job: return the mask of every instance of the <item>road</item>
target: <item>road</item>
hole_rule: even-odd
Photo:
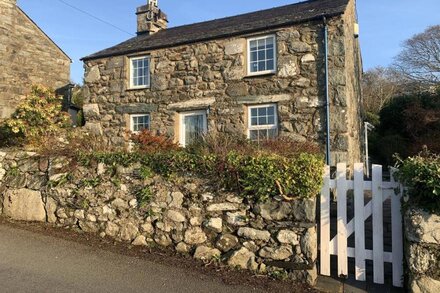
[[[220,279],[188,273],[184,269],[162,265],[145,260],[113,253],[73,242],[20,229],[6,225],[0,224],[0,293],[51,292],[61,293],[68,292],[104,292],[108,293],[115,292],[157,292],[262,292],[246,286],[230,286],[223,283]]]

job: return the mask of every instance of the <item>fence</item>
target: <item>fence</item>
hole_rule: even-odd
[[[330,167],[326,167],[320,203],[320,271],[322,275],[330,276],[331,272],[330,260],[332,255],[337,255],[337,268],[338,276],[348,276],[348,258],[355,258],[355,267],[354,274],[357,281],[366,281],[367,274],[366,265],[366,260],[373,260],[373,282],[379,284],[385,284],[384,262],[392,263],[392,273],[393,285],[397,287],[403,287],[403,241],[401,208],[402,188],[399,183],[395,182],[392,174],[389,182],[383,182],[382,165],[372,165],[372,181],[364,181],[364,168],[362,163],[354,165],[354,180],[347,180],[346,163],[337,164],[336,180],[330,178]],[[391,199],[391,226],[392,252],[384,252],[384,203],[387,199]],[[331,240],[330,191],[334,189],[337,201],[337,235]],[[365,221],[372,215],[372,250],[365,248],[366,235],[365,230]],[[348,190],[353,190],[354,204],[354,216],[349,222],[347,215],[347,194]],[[347,239],[354,233],[354,247],[349,247]],[[365,204],[365,192],[371,195],[371,199]]]

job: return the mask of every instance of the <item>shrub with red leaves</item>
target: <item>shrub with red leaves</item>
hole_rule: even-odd
[[[299,142],[291,139],[287,137],[281,137],[269,140],[261,141],[259,144],[260,149],[266,152],[275,154],[286,157],[293,157],[297,156],[302,153],[306,153],[318,155],[323,153],[322,151],[316,143],[308,142]]]
[[[150,153],[166,151],[171,151],[176,150],[180,148],[178,144],[174,143],[172,139],[165,135],[159,134],[155,135],[150,131],[145,129],[140,132],[131,135],[131,141],[133,142],[135,150],[144,153]]]

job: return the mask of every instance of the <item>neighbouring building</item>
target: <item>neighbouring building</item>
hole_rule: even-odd
[[[359,44],[355,0],[314,0],[246,14],[171,28],[167,28],[167,15],[159,9],[157,0],[137,8],[138,35],[120,44],[83,58],[85,69],[86,104],[84,108],[88,128],[105,136],[109,143],[119,145],[128,143],[127,131],[135,132],[144,128],[169,134],[184,146],[203,133],[231,132],[244,134],[254,141],[269,137],[287,136],[299,141],[315,141],[325,147],[327,134],[327,116],[329,120],[332,164],[341,161],[352,162],[361,158],[361,116],[360,105],[361,93],[360,82],[362,67]],[[326,114],[327,92],[329,99],[329,115]]]
[[[21,100],[30,91],[32,84],[41,84],[55,89],[64,86],[69,83],[70,77],[70,69],[71,59],[39,28],[37,24],[18,7],[15,0],[0,0],[0,120],[10,117]]]

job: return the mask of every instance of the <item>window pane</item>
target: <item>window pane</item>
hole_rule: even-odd
[[[267,130],[259,130],[259,140],[266,139],[268,136]]]
[[[265,71],[266,69],[266,63],[265,61],[261,61],[259,62],[258,63],[258,71]]]
[[[258,60],[264,60],[266,59],[266,55],[264,50],[262,51],[258,51]]]
[[[258,72],[258,62],[254,62],[252,63],[251,64],[251,72]]]
[[[250,133],[250,140],[254,141],[258,141],[258,131],[256,130],[251,130]]]
[[[273,47],[274,41],[274,37],[270,37],[266,38],[266,47]]]
[[[255,125],[253,126],[258,125],[258,118],[252,118],[251,121],[251,125]]]
[[[274,115],[275,107],[273,106],[271,106],[267,108],[267,114],[270,115]]]
[[[268,132],[268,138],[272,139],[277,137],[278,131],[277,133],[277,129],[269,129]]]
[[[258,56],[258,52],[256,50],[255,52],[251,52],[251,61],[257,61]]]
[[[266,58],[269,59],[273,59],[274,57],[274,50],[272,49],[268,49],[270,50],[266,50]]]
[[[266,45],[265,39],[262,39],[258,40],[258,50],[263,50],[265,49],[265,45]]]
[[[258,115],[261,116],[265,116],[267,113],[267,108],[265,107],[263,108],[258,108]]]
[[[273,60],[268,60],[266,63],[266,70],[274,70],[274,60],[272,59]]]
[[[254,41],[250,41],[250,50],[252,51],[257,50],[257,41],[253,40]]]
[[[275,124],[275,117],[273,116],[268,116],[268,124],[271,125]]]
[[[263,117],[259,117],[258,120],[258,125],[267,125],[267,117],[265,116]]]
[[[258,115],[258,109],[256,108],[252,108],[251,111],[251,116],[254,117]]]

